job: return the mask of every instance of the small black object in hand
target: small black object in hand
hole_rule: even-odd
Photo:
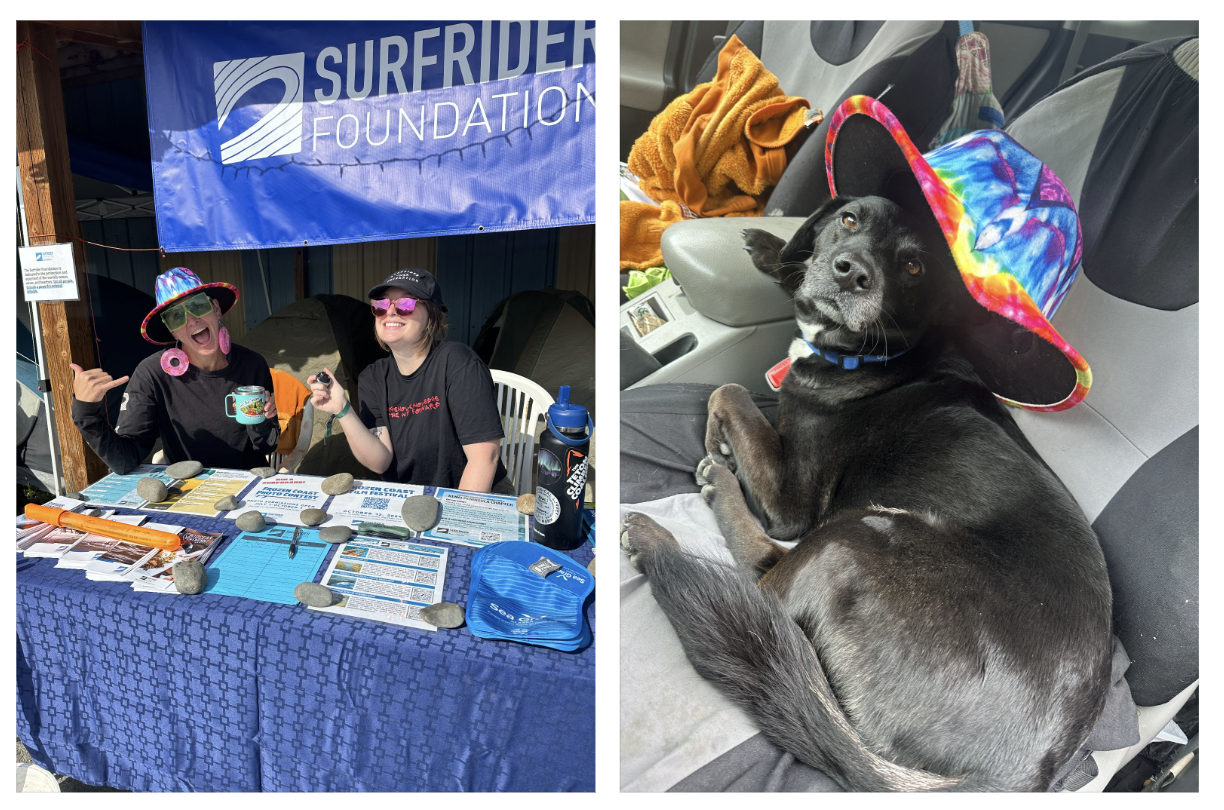
[[[330,386],[332,382],[332,379],[328,373],[324,370],[317,373],[316,376],[316,382],[325,386]]]

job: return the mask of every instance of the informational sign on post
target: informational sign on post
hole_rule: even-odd
[[[26,302],[61,301],[78,301],[79,295],[76,272],[71,242],[51,245],[18,248]]]

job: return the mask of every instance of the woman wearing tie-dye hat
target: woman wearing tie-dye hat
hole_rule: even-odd
[[[113,379],[102,369],[85,370],[73,363],[74,381],[73,421],[96,454],[115,472],[126,474],[145,459],[160,436],[167,463],[194,459],[209,467],[245,468],[263,466],[280,439],[271,376],[267,362],[257,353],[230,342],[227,329],[219,322],[238,300],[237,288],[225,283],[203,283],[191,270],[178,266],[159,276],[156,283],[157,304],[141,325],[142,334],[150,343],[172,346],[159,355],[152,355],[143,360],[129,377]],[[261,386],[266,392],[263,422],[244,425],[226,415],[226,396],[245,386]],[[107,423],[103,400],[108,390],[127,383],[117,423],[113,430]]]

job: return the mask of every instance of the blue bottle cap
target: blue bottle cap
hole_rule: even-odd
[[[570,386],[562,385],[559,389],[557,401],[549,407],[548,412],[549,419],[557,428],[577,428],[586,427],[588,423],[587,409],[580,405],[569,403]]]

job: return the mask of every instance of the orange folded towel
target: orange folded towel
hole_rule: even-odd
[[[634,201],[622,200],[620,204],[620,224],[621,270],[635,269],[640,270],[662,265],[661,236],[664,229],[683,218],[680,206],[672,201],[664,201],[660,206]]]
[[[631,149],[628,168],[640,178],[640,187],[655,200],[682,202],[699,216],[761,215],[764,206],[763,193],[778,182],[787,165],[785,146],[801,131],[809,104],[806,99],[786,96],[779,88],[777,79],[739,39],[732,35],[720,53],[715,79],[672,101]]]

